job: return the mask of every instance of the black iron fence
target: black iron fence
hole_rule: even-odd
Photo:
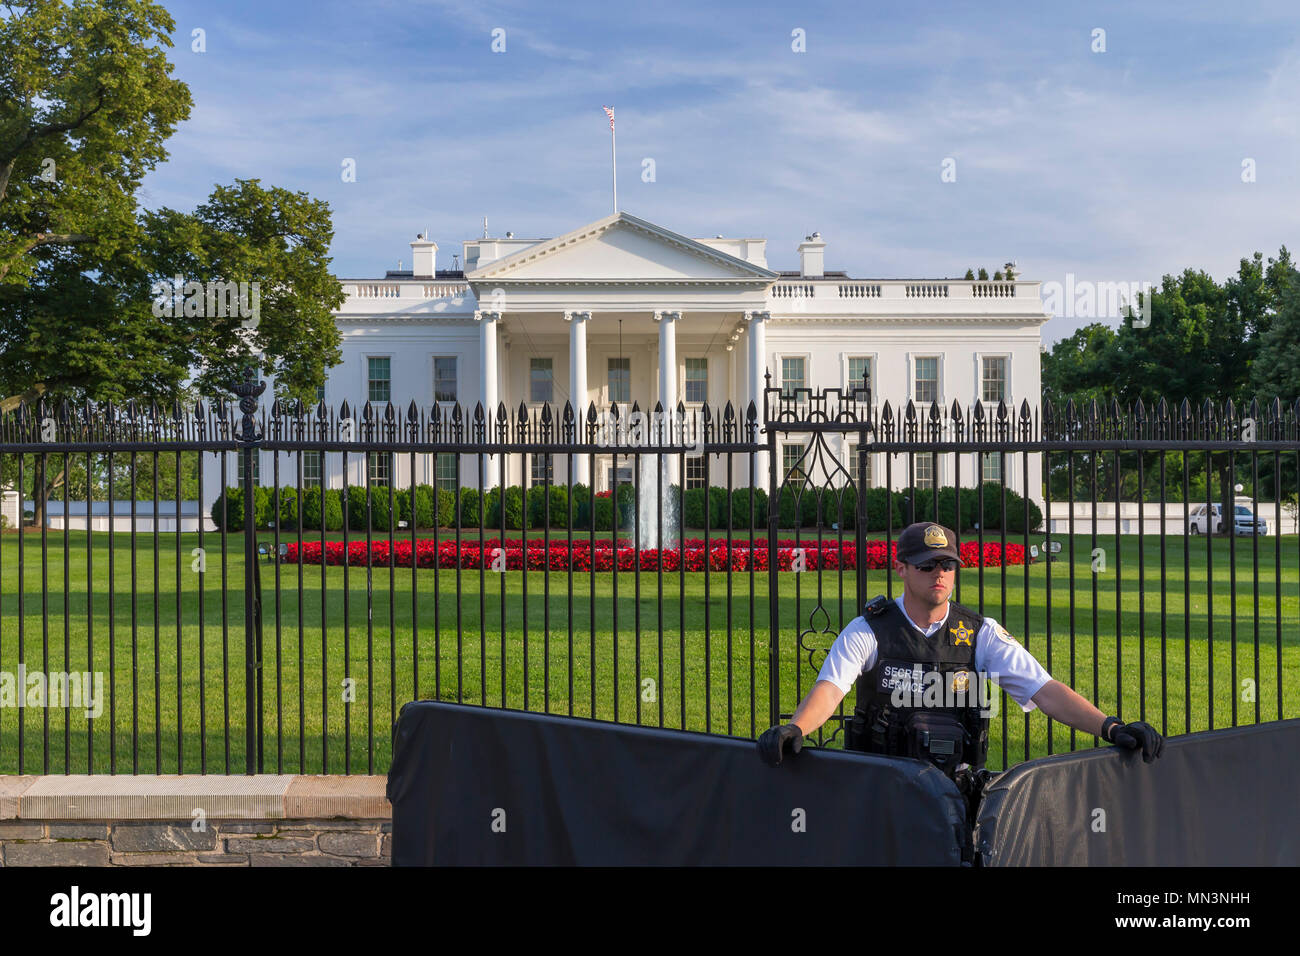
[[[1286,678],[1299,672],[1300,552],[1294,509],[1300,453],[1296,405],[1053,408],[871,404],[865,391],[767,391],[763,408],[566,408],[367,405],[334,409],[260,401],[254,383],[239,388],[240,408],[223,399],[189,408],[24,405],[0,418],[0,488],[16,525],[0,536],[0,773],[383,773],[390,757],[390,728],[403,701],[425,697],[751,737],[788,716],[813,683],[829,645],[870,596],[895,593],[889,549],[909,520],[936,520],[961,532],[965,563],[954,598],[1003,623],[1057,677],[1110,713],[1150,720],[1169,734],[1300,715]],[[998,693],[990,767],[1097,742],[1029,714],[1012,716]],[[852,693],[813,743],[838,747]]]

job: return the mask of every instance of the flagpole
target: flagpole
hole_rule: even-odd
[[[612,168],[613,206],[613,210],[614,214],[618,214],[616,170],[616,135],[612,116],[611,118],[611,146]]]

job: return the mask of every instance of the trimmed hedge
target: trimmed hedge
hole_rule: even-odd
[[[305,488],[300,501],[296,488],[255,488],[254,521],[258,529],[272,528],[278,511],[281,530],[321,530],[332,531],[341,531],[346,511],[349,531],[367,530],[367,496],[365,486],[349,486],[346,509],[338,489]],[[388,486],[371,486],[368,522],[372,531],[400,530],[399,521],[420,530],[455,526],[457,498],[452,491],[420,484],[413,489],[394,489],[391,512]],[[855,529],[858,519],[858,497],[847,489],[784,486],[778,502],[778,527],[783,530],[825,528]],[[733,532],[750,530],[751,489],[711,488],[685,489],[673,485],[667,491],[689,529],[728,530],[728,504]],[[526,501],[521,486],[505,488],[505,530],[541,529],[548,518],[551,529],[569,529],[569,494],[565,485],[546,486],[529,487]],[[596,496],[593,503],[589,487],[574,485],[572,531],[594,531],[628,530],[633,527],[636,496],[634,485],[621,484],[614,495]],[[964,534],[982,524],[984,531],[1001,531],[1003,490],[997,482],[984,485],[984,508],[981,522],[977,488],[961,488],[959,516],[955,488],[938,489],[937,521]],[[907,523],[908,501],[906,492],[873,488],[865,489],[866,532],[898,531]],[[495,488],[482,495],[475,488],[460,489],[460,526],[501,530],[503,490]],[[211,513],[218,530],[243,531],[245,515],[243,489],[231,487],[215,500]],[[1026,533],[1026,502],[1018,493],[1005,491],[1007,532]],[[920,488],[910,506],[918,521],[935,517],[935,491]],[[753,529],[767,529],[769,501],[766,490],[753,488]],[[1041,509],[1030,500],[1028,530],[1039,530],[1042,524]]]

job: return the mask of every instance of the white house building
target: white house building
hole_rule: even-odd
[[[826,244],[817,233],[799,244],[799,272],[769,270],[765,238],[690,238],[621,211],[551,239],[485,237],[463,241],[459,267],[439,259],[438,243],[424,235],[411,242],[411,267],[378,277],[341,280],[348,299],[335,316],[342,334],[342,363],[329,371],[322,398],[332,407],[391,401],[399,407],[457,401],[471,411],[479,401],[486,408],[574,404],[575,409],[638,401],[642,408],[733,404],[740,415],[752,400],[761,411],[766,372],[783,389],[857,386],[868,377],[874,404],[952,405],[1040,403],[1040,328],[1047,319],[1037,282],[859,278],[824,269]],[[551,462],[511,455],[503,476],[497,459],[486,463],[486,486],[542,479],[567,480],[564,455]],[[339,487],[342,479],[340,454],[308,455],[304,467],[308,479]],[[725,483],[726,460],[687,459],[685,484]],[[373,456],[371,480],[410,482],[408,455]],[[608,456],[589,476],[587,456],[575,457],[573,479],[606,490],[615,478]],[[416,461],[416,482],[455,481],[453,459]],[[952,465],[918,458],[916,484],[950,484]],[[977,473],[997,479],[997,459],[961,464],[962,485],[973,484]],[[833,446],[849,470],[857,471],[853,445],[835,436]],[[884,482],[882,455],[873,455],[863,479],[873,486]],[[478,461],[467,455],[459,477],[464,486],[478,485]],[[787,462],[800,453],[799,436],[783,437],[778,451]],[[1032,456],[1030,496],[1041,501],[1039,462]],[[1006,474],[1007,486],[1024,493],[1019,463]],[[281,481],[293,483],[297,463],[281,458]],[[749,463],[736,461],[735,484],[747,484]],[[893,485],[906,486],[908,468],[894,464]],[[348,483],[365,483],[365,464],[359,459]],[[259,480],[269,484],[270,453],[263,452]],[[204,486],[218,488],[220,477],[214,471]]]

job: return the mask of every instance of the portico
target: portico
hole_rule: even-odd
[[[740,352],[738,342],[752,325],[762,330],[768,289],[778,275],[762,265],[668,231],[626,213],[618,213],[564,236],[534,244],[467,272],[465,278],[481,307],[473,313],[480,341],[481,378],[478,397],[486,408],[552,405],[557,414],[569,403],[581,424],[594,403],[599,416],[616,403],[625,415],[636,397],[647,414],[659,403],[665,411],[723,405],[740,393],[762,407],[763,372],[760,352]],[[607,485],[607,476],[589,476],[587,459],[576,456],[573,480]],[[491,474],[488,480],[511,482],[522,476]],[[670,462],[668,480],[678,481],[676,460]],[[761,260],[761,245],[749,252]]]

